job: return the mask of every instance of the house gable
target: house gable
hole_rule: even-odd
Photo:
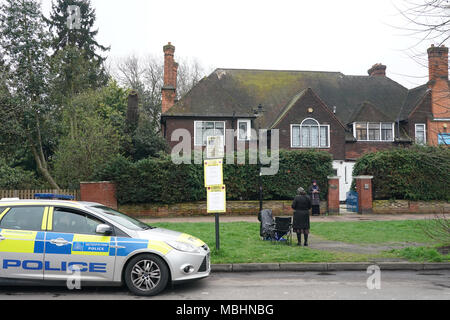
[[[329,143],[329,147],[322,147],[318,148],[329,152],[333,154],[334,159],[344,159],[345,153],[345,129],[342,124],[327,107],[324,103],[312,89],[308,88],[294,97],[290,103],[283,110],[279,116],[272,125],[270,129],[279,129],[280,141],[280,148],[287,149],[298,149],[292,145],[292,126],[301,124],[306,119],[313,119],[319,123],[319,125],[327,126]]]

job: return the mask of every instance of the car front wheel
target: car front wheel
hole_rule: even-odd
[[[166,288],[169,277],[169,269],[160,257],[150,254],[144,254],[131,259],[125,271],[125,282],[129,290],[136,295],[147,296],[151,296],[156,295]]]

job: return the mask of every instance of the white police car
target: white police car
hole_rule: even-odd
[[[80,283],[120,284],[125,283],[130,291],[138,295],[155,295],[162,291],[170,281],[174,282],[208,277],[210,273],[210,250],[204,242],[190,235],[164,229],[151,227],[137,220],[97,203],[50,200],[1,200],[0,205],[0,279],[7,280],[67,281],[78,275]]]

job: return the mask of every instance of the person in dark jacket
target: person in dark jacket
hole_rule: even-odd
[[[310,226],[310,222],[309,209],[311,209],[311,200],[302,187],[297,190],[298,195],[294,199],[292,205],[292,209],[294,210],[293,223],[293,232],[297,233],[298,245],[301,246],[301,234],[305,235],[304,236],[304,246],[308,246],[308,238]]]
[[[313,216],[320,215],[320,198],[319,193],[320,195],[320,189],[318,185],[317,184],[316,180],[313,180],[312,184],[309,189],[309,192],[311,196],[312,214]]]

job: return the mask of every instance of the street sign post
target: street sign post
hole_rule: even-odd
[[[226,188],[223,184],[223,168],[224,146],[224,136],[208,136],[207,140],[206,157],[208,159],[204,161],[204,170],[205,186],[207,190],[207,212],[215,214],[216,249],[216,250],[220,250],[219,221],[219,213],[226,212]]]

